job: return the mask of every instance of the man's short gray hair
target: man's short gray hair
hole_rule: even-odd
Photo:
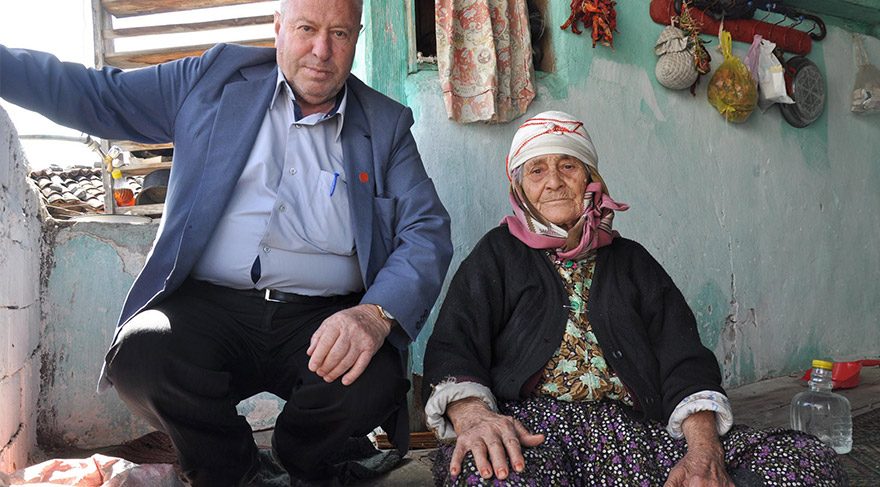
[[[351,0],[356,6],[360,18],[363,13],[363,0]],[[280,0],[279,11],[283,17],[287,9],[288,0]]]

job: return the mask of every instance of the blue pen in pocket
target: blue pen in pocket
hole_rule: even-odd
[[[329,194],[332,197],[335,191],[337,185],[337,181],[339,177],[340,174],[338,172],[334,172]]]

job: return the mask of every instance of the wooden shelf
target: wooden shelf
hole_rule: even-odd
[[[116,208],[116,214],[142,216],[162,215],[164,211],[164,204],[139,205]]]
[[[141,17],[164,13],[197,11],[201,9],[263,3],[267,0],[91,0],[96,54],[96,66],[112,66],[124,69],[140,68],[192,56],[199,56],[216,44],[179,45],[159,48],[118,52],[115,47],[119,41],[134,37],[216,31],[233,28],[253,26],[271,25],[274,20],[273,15],[267,15],[262,7],[249,12],[250,16],[208,20],[203,17],[194,22],[173,24],[174,20],[144,18],[147,25],[124,28],[114,28],[114,18]],[[105,212],[110,213],[137,215],[153,215],[162,214],[164,205],[141,205],[121,208],[116,207],[109,189],[112,185],[111,177],[105,170],[102,176],[105,190]],[[144,176],[156,170],[171,168],[171,162],[146,162],[133,157],[131,163],[119,169],[127,176]],[[172,144],[147,144],[118,140],[109,140],[109,146],[116,145],[127,152],[142,151],[155,151],[172,148]],[[274,37],[253,39],[229,40],[242,45],[265,47],[274,47]],[[223,13],[235,16],[234,8]],[[250,33],[254,37],[268,34]]]
[[[101,0],[102,5],[106,11],[119,18],[139,15],[143,15],[172,12],[196,9],[244,4],[253,3],[259,3],[254,0]]]
[[[115,145],[128,152],[137,151],[153,151],[173,148],[173,144],[169,143],[163,144],[146,144],[130,141],[116,139],[108,141],[110,146]]]
[[[274,15],[263,15],[261,16],[255,16],[212,21],[178,24],[160,25],[130,28],[120,29],[105,29],[103,32],[104,39],[111,39],[150,35],[159,35],[181,33],[186,33],[248,26],[273,24],[274,20]]]
[[[186,46],[127,52],[109,53],[105,56],[105,64],[125,69],[143,67],[174,60],[190,56],[198,56],[208,49],[216,45],[212,43],[192,46]],[[249,46],[270,47],[274,47],[274,38],[261,39],[241,41],[235,43]]]
[[[133,176],[141,176],[146,175],[156,170],[165,169],[171,169],[173,163],[169,162],[149,162],[133,161],[129,164],[119,168],[123,174]]]

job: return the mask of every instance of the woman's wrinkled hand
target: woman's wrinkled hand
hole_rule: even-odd
[[[689,448],[687,453],[671,470],[664,487],[734,487],[734,484],[726,472],[726,468],[722,452],[714,449],[705,449]]]
[[[723,449],[717,434],[715,413],[711,411],[699,411],[689,415],[682,423],[682,430],[687,442],[687,451],[684,456],[671,470],[664,487],[735,487],[731,479],[727,474]]]
[[[483,401],[477,398],[467,398],[449,403],[446,413],[453,425],[457,435],[456,445],[450,463],[450,475],[457,476],[461,471],[461,464],[468,452],[472,452],[476,466],[482,478],[488,479],[494,476],[502,481],[508,477],[511,466],[517,472],[522,472],[526,466],[521,447],[534,447],[544,442],[544,434],[532,434],[516,419],[491,411]]]

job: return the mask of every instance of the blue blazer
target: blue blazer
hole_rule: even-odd
[[[102,138],[131,140],[146,143],[174,143],[174,155],[164,214],[152,250],[128,294],[118,322],[119,328],[138,312],[163,300],[186,280],[210,238],[244,166],[273,93],[278,70],[274,49],[220,44],[198,56],[127,72],[115,68],[89,69],[77,64],[62,63],[50,54],[0,47],[0,97],[42,114],[56,122]],[[366,86],[353,75],[347,81],[348,99],[342,138],[344,163],[351,182],[348,186],[360,270],[367,290],[362,302],[380,304],[397,318],[402,330],[388,338],[401,349],[420,332],[438,295],[452,255],[448,215],[424,169],[410,128],[414,122],[411,110]]]

